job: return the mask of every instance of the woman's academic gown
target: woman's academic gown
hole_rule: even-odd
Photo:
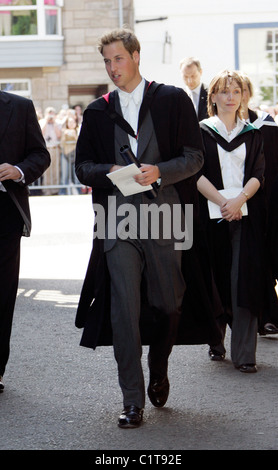
[[[227,151],[232,151],[244,142],[246,146],[246,152],[243,187],[252,176],[260,180],[261,186],[255,195],[247,201],[248,211],[248,216],[244,216],[241,222],[242,226],[241,235],[239,271],[238,276],[238,306],[250,309],[251,313],[257,316],[261,315],[263,298],[263,283],[265,268],[265,235],[266,213],[265,196],[262,188],[264,180],[264,169],[265,165],[261,133],[251,125],[246,125],[242,132],[229,143],[221,136],[215,128],[210,127],[209,120],[204,120],[200,124],[205,150],[205,161],[199,175],[203,174],[218,190],[224,189],[217,147],[217,143]],[[209,219],[207,200],[200,195],[201,218],[205,224],[209,245],[213,270],[217,287],[224,307],[227,312],[231,309],[231,281],[230,277],[232,257],[231,246],[229,235],[229,222],[225,221],[217,224],[217,219]]]

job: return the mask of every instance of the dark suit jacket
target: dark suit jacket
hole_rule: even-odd
[[[206,85],[202,84],[201,83],[201,87],[199,100],[198,111],[197,116],[199,121],[201,121],[204,119],[208,118],[207,107],[207,89]]]
[[[24,175],[24,182],[17,183],[11,180],[4,181],[3,184],[12,199],[16,205],[24,221],[23,235],[29,236],[31,229],[31,220],[28,196],[29,196],[28,185],[32,183],[40,177],[50,164],[50,157],[45,144],[37,118],[34,106],[31,100],[0,91],[0,164],[7,163],[14,165],[21,169]]]
[[[188,170],[195,153],[196,158],[202,154],[202,141],[198,122],[194,108],[190,99],[183,90],[170,86],[161,85],[156,91],[149,107],[159,148],[161,159],[160,168],[163,180],[169,178],[169,174],[166,170],[170,165],[169,161],[179,158],[184,152],[188,151]],[[115,123],[108,114],[108,102],[102,97],[91,104],[85,112],[82,127],[78,141],[76,156],[76,173],[81,182],[93,188],[93,202],[102,205],[106,210],[108,197],[113,191],[113,186],[106,176],[110,168],[115,162]],[[93,244],[93,248],[81,294],[76,317],[76,327],[84,328],[81,345],[94,348],[98,345],[104,345],[111,344],[110,312],[110,283],[103,248],[104,241],[95,237]],[[206,270],[210,270],[205,253],[201,260],[196,256],[195,248],[183,251],[185,279],[188,287],[183,311],[187,313],[182,318],[179,337],[176,344],[209,343],[219,343],[220,337],[213,318],[214,312],[211,299],[204,281],[204,273],[201,267],[203,261]],[[181,202],[189,204],[197,200],[197,192],[195,175],[177,182],[175,186],[179,193]],[[153,318],[142,292],[141,334],[143,344],[147,344],[155,326],[152,322]],[[112,91],[109,100],[111,104],[115,95]],[[194,229],[194,243],[199,233]],[[144,99],[140,109],[144,109]],[[170,186],[175,182],[169,181]]]

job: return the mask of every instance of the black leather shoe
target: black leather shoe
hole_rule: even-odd
[[[263,328],[261,332],[260,331],[260,335],[274,334],[278,334],[278,329],[274,324],[270,323],[266,323]]]
[[[3,392],[4,389],[3,378],[4,377],[0,376],[0,393]]]
[[[150,381],[147,392],[150,400],[152,404],[156,407],[163,407],[167,401],[169,393],[170,383],[169,385],[169,381],[167,375],[164,379],[160,381],[156,380],[150,380]]]
[[[208,353],[211,360],[214,361],[223,361],[225,358],[225,354],[221,354],[220,352],[210,349]]]
[[[142,421],[143,415],[143,409],[138,408],[134,405],[129,405],[131,406],[126,406],[122,412],[118,420],[118,426],[122,428],[132,428],[139,427]]]
[[[239,371],[246,373],[256,373],[257,371],[257,369],[256,364],[243,364],[238,367]]]

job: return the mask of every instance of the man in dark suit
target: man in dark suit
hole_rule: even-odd
[[[102,37],[99,46],[109,76],[117,89],[90,104],[84,113],[82,126],[76,149],[76,173],[80,182],[92,188],[93,200],[97,221],[92,253],[82,290],[76,318],[76,326],[84,329],[80,345],[94,348],[98,345],[108,344],[109,323],[111,318],[114,352],[118,367],[119,381],[123,396],[124,408],[117,424],[123,428],[136,427],[141,424],[145,402],[145,387],[141,362],[143,335],[141,326],[145,315],[147,324],[145,344],[150,344],[148,359],[150,374],[148,395],[152,404],[160,408],[166,403],[169,391],[169,383],[167,374],[168,358],[176,339],[185,289],[185,282],[182,270],[183,251],[176,248],[174,229],[167,238],[159,230],[160,224],[155,222],[151,227],[144,227],[140,209],[152,207],[160,210],[166,205],[171,214],[174,206],[182,208],[181,218],[184,222],[184,203],[188,201],[188,194],[196,188],[194,176],[203,163],[202,142],[197,118],[190,99],[182,89],[146,81],[139,73],[140,45],[135,35],[130,30],[115,30]],[[120,150],[125,146],[130,148],[140,165],[140,172],[134,177],[141,192],[125,196],[112,183],[107,176],[124,167],[125,163]],[[102,238],[101,219],[98,215],[102,207],[107,216],[106,233]],[[157,196],[149,200],[149,185],[155,185]],[[123,214],[129,213],[128,222],[124,225]],[[198,319],[198,331],[202,330],[202,320]],[[204,301],[204,308],[200,309],[201,316],[208,303]],[[113,218],[113,207],[119,209]],[[153,229],[157,236],[150,236]]]
[[[180,70],[184,81],[186,85],[186,90],[194,105],[195,110],[199,121],[208,118],[207,107],[207,88],[201,81],[202,74],[202,70],[200,62],[197,58],[191,57],[183,59],[180,63]]]
[[[4,390],[3,377],[9,356],[12,322],[19,278],[20,246],[21,235],[30,236],[31,228],[31,221],[29,203],[28,199],[29,195],[28,185],[40,177],[50,164],[50,157],[43,138],[32,101],[28,99],[4,92],[0,92],[0,212],[1,216],[0,231],[0,362],[0,391]]]

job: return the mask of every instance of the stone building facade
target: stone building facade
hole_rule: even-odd
[[[46,55],[40,60],[45,60],[46,66],[40,64],[37,58],[38,67],[31,62],[31,56],[36,54],[30,47],[38,47],[38,38],[34,36],[29,36],[21,56],[26,53],[24,60],[26,67],[22,67],[22,60],[14,55],[14,59],[11,64],[8,57],[5,66],[0,68],[0,81],[3,85],[0,89],[4,89],[11,84],[27,81],[30,85],[27,93],[33,101],[37,109],[45,110],[47,106],[53,106],[57,111],[65,105],[72,106],[79,104],[84,108],[95,98],[108,90],[110,83],[104,67],[103,60],[96,47],[98,37],[108,30],[125,24],[133,29],[134,23],[134,15],[133,0],[64,0],[56,2],[60,17],[60,37],[58,32],[57,38],[62,42],[60,64],[51,65],[51,56],[49,61]],[[0,35],[0,47],[12,47],[17,39],[18,45],[27,38],[22,36],[9,38]],[[54,42],[54,37],[44,36],[46,40],[42,45],[41,53],[48,46],[48,50],[52,50]],[[38,10],[42,0],[37,0],[32,2]],[[46,8],[43,2],[41,7]],[[54,51],[52,55],[54,60]]]

